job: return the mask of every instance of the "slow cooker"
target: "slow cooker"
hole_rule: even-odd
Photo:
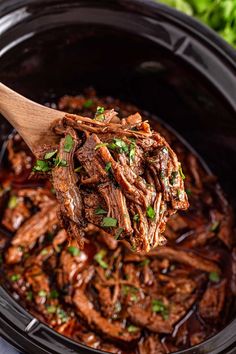
[[[141,108],[161,117],[163,121],[176,130],[202,157],[211,170],[217,175],[223,188],[232,204],[236,207],[236,190],[234,185],[236,174],[236,52],[213,32],[195,20],[167,7],[148,0],[2,0],[0,4],[0,81],[35,101],[44,102],[48,99],[55,98],[65,93],[74,94],[91,85],[96,88],[98,95],[111,95],[136,104]],[[22,307],[4,288],[3,283],[0,289],[0,335],[21,351],[32,354],[103,353],[75,342],[57,333],[35,318]],[[223,330],[203,343],[178,353],[236,354],[236,309],[232,308],[232,320]],[[11,129],[2,116],[0,121],[2,146]]]

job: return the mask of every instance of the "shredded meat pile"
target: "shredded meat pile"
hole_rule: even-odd
[[[92,226],[95,231],[112,234],[116,239],[124,239],[129,242],[134,250],[147,252],[156,246],[165,244],[166,240],[163,234],[168,218],[179,210],[184,210],[188,208],[188,199],[184,190],[183,173],[177,157],[165,139],[156,132],[152,131],[147,121],[143,121],[139,113],[132,114],[125,118],[119,119],[114,109],[106,110],[102,107],[98,107],[94,119],[76,115],[66,114],[64,118],[54,126],[55,132],[61,136],[59,147],[45,148],[40,153],[44,162],[51,163],[51,159],[58,161],[52,168],[52,181],[61,209],[61,218],[63,226],[71,237],[77,239],[82,249],[84,241],[83,237]]]
[[[183,164],[186,175],[185,183],[190,202],[190,211],[177,213],[170,218],[164,233],[168,240],[168,245],[142,253],[132,252],[125,240],[115,239],[111,230],[105,231],[100,226],[101,219],[87,223],[83,250],[79,249],[75,239],[68,244],[68,235],[58,219],[59,206],[54,190],[47,179],[39,179],[40,175],[29,176],[34,162],[29,152],[16,134],[8,141],[8,156],[5,161],[5,167],[1,169],[1,195],[0,199],[1,213],[0,236],[1,281],[33,315],[60,333],[88,346],[113,353],[126,354],[165,354],[188,348],[203,341],[217,332],[231,319],[234,298],[236,294],[236,251],[231,208],[213,176],[206,173],[194,155],[163,127],[158,124],[157,129],[175,149]],[[156,162],[153,167],[158,174],[156,180],[152,168],[141,169],[137,162],[130,168],[127,155],[103,149],[91,150],[95,159],[93,176],[97,176],[98,166],[103,166],[101,173],[104,179],[98,184],[99,194],[87,193],[85,181],[91,178],[83,153],[92,143],[93,139],[100,139],[103,143],[113,141],[113,135],[106,135],[107,141],[98,133],[83,133],[83,145],[80,132],[66,125],[75,142],[71,151],[65,155],[63,149],[59,148],[60,160],[67,159],[68,167],[59,166],[61,174],[66,174],[68,181],[67,186],[73,186],[66,191],[76,201],[80,197],[84,204],[82,211],[91,221],[97,208],[112,212],[114,203],[120,201],[119,211],[124,209],[122,203],[126,202],[131,226],[137,229],[131,217],[139,212],[131,208],[144,206],[136,203],[126,195],[126,189],[115,189],[115,177],[109,179],[104,170],[103,151],[114,165],[124,162],[123,175],[126,168],[136,174],[142,170],[141,179],[149,177],[156,198],[161,180]],[[95,96],[67,97],[58,102],[60,108],[93,117],[97,106],[103,106],[108,110],[115,106],[120,107],[119,116],[128,116],[137,109],[112,98],[99,99]],[[126,177],[126,181],[141,199],[144,195],[140,189]],[[113,199],[108,202],[102,193],[111,187]],[[136,160],[139,153],[139,141],[145,142],[136,137]],[[65,130],[63,124],[63,135],[60,146],[65,146]],[[161,148],[157,148],[152,154],[158,158]],[[63,205],[76,211],[76,204]],[[78,174],[73,171],[83,165],[83,171]],[[170,152],[169,165],[177,167],[172,160]],[[96,217],[101,218],[108,215],[98,213]],[[146,222],[151,231],[151,222],[146,218]],[[66,116],[75,125],[74,117]],[[107,214],[119,220],[118,215]],[[56,178],[55,188],[61,181]],[[172,170],[164,169],[169,176]],[[94,183],[87,188],[96,188]],[[145,150],[140,147],[140,155]],[[77,224],[77,219],[69,219]],[[75,213],[80,221],[80,214]]]

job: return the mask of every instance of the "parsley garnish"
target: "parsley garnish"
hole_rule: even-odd
[[[80,167],[75,168],[74,172],[77,172],[75,173],[82,171],[80,170],[84,167],[82,166],[78,166]]]
[[[16,207],[18,203],[18,198],[14,195],[12,195],[9,200],[8,203],[8,208],[12,209],[16,208]]]
[[[60,322],[64,323],[68,321],[68,316],[65,311],[59,308],[57,308],[57,312],[58,318],[62,321]]]
[[[35,166],[33,168],[33,172],[48,172],[50,169],[48,162],[43,160],[36,160]]]
[[[148,265],[150,263],[150,259],[146,258],[141,262],[140,263],[139,265],[143,267],[146,265]]]
[[[47,296],[47,292],[45,290],[41,290],[38,292],[38,296],[42,297],[46,297]]]
[[[67,250],[71,255],[75,256],[79,256],[80,252],[80,249],[74,246],[69,246],[67,249]]]
[[[55,299],[59,297],[59,294],[57,290],[53,289],[50,293],[50,298]]]
[[[57,152],[57,148],[56,150],[49,152],[48,152],[44,155],[44,159],[48,160],[49,159],[53,157]]]
[[[130,148],[129,155],[129,156],[130,163],[131,165],[134,160],[135,159],[136,145],[134,141],[132,141],[129,147]]]
[[[210,231],[214,232],[217,231],[217,230],[219,226],[219,221],[215,221],[214,224],[213,222],[210,228]]]
[[[99,149],[101,147],[108,146],[108,143],[100,143],[95,146],[95,150]]]
[[[177,179],[178,173],[178,171],[173,171],[170,178],[170,184],[173,185],[175,184]]]
[[[107,211],[103,209],[100,207],[99,207],[95,210],[95,214],[98,215],[108,214],[107,213]]]
[[[186,178],[183,172],[181,164],[179,164],[179,171],[180,175],[183,180]]]
[[[123,295],[128,296],[128,295],[130,296],[130,300],[133,301],[137,301],[138,297],[137,299],[137,294],[138,290],[134,287],[127,285],[123,285],[122,287],[122,291]]]
[[[111,162],[108,162],[105,167],[105,171],[108,172],[111,168],[112,165]]]
[[[49,306],[47,306],[47,311],[49,314],[53,314],[57,312],[57,307],[53,305]]]
[[[29,291],[25,294],[27,295],[26,298],[28,301],[32,301],[33,297],[33,292],[31,291]]]
[[[133,217],[133,220],[136,222],[140,221],[139,220],[139,214],[135,214]]]
[[[100,226],[107,227],[116,227],[117,225],[117,219],[110,217],[104,217],[102,223],[102,225]]]
[[[65,138],[64,147],[64,151],[69,153],[72,149],[74,145],[74,141],[71,135],[67,134]]]
[[[62,160],[59,156],[58,158],[54,159],[55,166],[53,167],[66,167],[67,165],[67,161],[63,159]]]
[[[105,117],[105,115],[103,114],[105,110],[104,107],[102,107],[98,106],[96,112],[95,116],[95,120],[103,122],[101,121],[104,121]]]
[[[48,254],[48,249],[44,248],[46,249],[44,249],[39,253],[44,256]]]
[[[18,281],[21,277],[21,275],[19,274],[13,274],[10,278],[12,282],[14,282]]]
[[[220,277],[218,273],[216,272],[210,272],[209,275],[209,279],[211,282],[215,282],[216,283],[220,281]]]
[[[92,99],[89,99],[83,103],[83,107],[86,108],[90,108],[94,103]]]
[[[148,206],[146,212],[147,216],[152,220],[155,218],[156,214],[155,210],[150,206]]]
[[[103,269],[107,269],[108,268],[108,264],[102,259],[106,256],[107,253],[105,249],[101,249],[94,257],[94,259]]]
[[[118,138],[114,138],[114,143],[115,145],[119,150],[121,154],[123,152],[127,154],[129,152],[129,148],[127,144],[122,140]]]
[[[129,325],[127,328],[128,332],[130,333],[134,333],[138,331],[139,329],[139,328],[133,325]]]
[[[162,315],[163,319],[167,320],[169,315],[169,311],[166,305],[164,305],[164,303],[160,300],[154,300],[156,299],[152,300],[152,311],[156,313],[160,313]]]

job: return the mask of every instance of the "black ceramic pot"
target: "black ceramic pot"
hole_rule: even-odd
[[[107,94],[119,97],[136,104],[141,108],[159,116],[181,134],[199,153],[213,172],[219,176],[222,186],[232,203],[236,206],[236,191],[235,187],[236,169],[236,52],[211,31],[194,20],[174,10],[150,1],[125,0],[0,0],[0,80],[27,96],[39,102],[44,102],[65,93],[75,93],[91,85],[96,88],[99,95]],[[40,322],[22,308],[4,289],[4,283],[0,290],[0,334],[19,349],[30,354],[57,353],[69,354],[78,353],[102,353],[63,337]],[[232,321],[218,334],[197,346],[180,353],[204,354],[236,353],[236,319],[232,308]],[[2,117],[0,121],[1,134],[0,138],[2,143],[12,129]]]

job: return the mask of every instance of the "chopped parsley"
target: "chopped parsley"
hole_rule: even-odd
[[[44,249],[39,253],[43,256],[44,256],[48,254],[48,249],[44,248],[46,249]]]
[[[47,311],[49,314],[53,314],[57,312],[57,307],[53,305],[49,306],[47,306]]]
[[[53,167],[66,167],[67,165],[67,161],[63,159],[62,160],[59,156],[58,158],[54,159],[54,162],[55,166]]]
[[[148,206],[146,212],[146,213],[149,219],[150,218],[152,220],[154,220],[156,215],[156,213],[154,209],[150,206]]]
[[[124,230],[123,228],[118,228],[116,231],[115,236],[116,241],[120,236]]]
[[[108,172],[110,171],[108,170],[110,170],[112,165],[111,162],[108,162],[105,167],[105,171]]]
[[[101,226],[106,227],[116,227],[117,225],[117,219],[110,217],[104,217],[102,222]]]
[[[103,209],[99,206],[100,207],[96,208],[95,213],[97,215],[102,215],[107,214],[107,211]]]
[[[80,254],[80,249],[74,246],[69,246],[67,249],[67,250],[71,255],[75,256],[79,256]]]
[[[129,325],[127,328],[128,332],[130,333],[134,333],[138,331],[139,329],[139,328],[133,325]]]
[[[118,148],[120,153],[124,152],[124,153],[128,154],[129,152],[129,148],[127,144],[121,139],[117,138],[114,138],[114,143],[116,147],[117,148]]]
[[[175,184],[177,179],[178,173],[178,171],[173,171],[170,178],[170,184],[173,185]]]
[[[96,112],[95,116],[95,120],[102,122],[106,119],[105,118],[104,111],[105,111],[104,107],[102,107],[98,106]]]
[[[38,292],[38,296],[42,297],[46,297],[47,296],[47,292],[45,290],[41,290]]]
[[[218,273],[216,272],[210,272],[209,275],[209,279],[211,282],[215,282],[216,283],[220,281],[220,277]]]
[[[83,107],[86,108],[90,108],[94,103],[92,99],[90,99],[86,100],[83,104]]]
[[[183,172],[181,164],[179,164],[179,172],[182,179],[185,180],[186,177],[185,176]]]
[[[10,279],[12,282],[16,282],[17,281],[21,278],[21,275],[19,274],[14,274],[12,275],[11,275]]]
[[[169,311],[166,305],[160,300],[154,300],[156,299],[152,300],[152,311],[156,313],[160,313],[163,318],[163,319],[167,320],[169,315]]]
[[[138,298],[137,295],[138,290],[134,287],[127,285],[123,285],[122,287],[122,291],[123,295],[128,296],[129,296],[131,301],[137,301]]]
[[[215,232],[216,232],[219,226],[219,221],[215,221],[214,224],[213,222],[210,228],[210,231]]]
[[[75,173],[82,171],[80,170],[84,167],[82,166],[78,166],[80,167],[75,168],[74,172],[77,172]]]
[[[133,220],[136,222],[140,221],[139,220],[139,214],[135,214],[133,217]]]
[[[56,150],[49,152],[48,152],[44,155],[44,159],[48,160],[49,159],[53,157],[57,152],[57,148]]]
[[[26,294],[26,298],[28,301],[32,301],[33,297],[33,292],[32,291],[28,291]]]
[[[69,153],[72,149],[74,145],[74,141],[71,135],[67,134],[65,138],[64,147],[64,151]]]
[[[129,152],[129,159],[130,165],[131,165],[135,158],[136,146],[135,142],[133,141],[131,141],[131,143],[129,147],[130,151]]]
[[[150,259],[146,258],[141,262],[138,264],[143,267],[149,264],[150,263]]]
[[[8,208],[12,209],[16,208],[16,205],[17,207],[19,201],[17,197],[18,196],[12,195],[9,200],[8,203]]]
[[[57,290],[53,289],[50,293],[50,298],[55,299],[59,297],[59,294]]]
[[[102,147],[108,146],[108,143],[100,143],[95,146],[95,150],[96,150]]]
[[[103,269],[107,269],[108,268],[108,264],[102,259],[106,256],[107,253],[105,249],[101,249],[94,257],[94,259]]]
[[[57,312],[58,318],[62,321],[60,322],[64,323],[68,321],[68,316],[64,310],[60,308],[57,308]]]
[[[36,160],[36,162],[33,168],[33,172],[46,172],[50,171],[51,168],[50,167],[48,162],[43,160]]]

